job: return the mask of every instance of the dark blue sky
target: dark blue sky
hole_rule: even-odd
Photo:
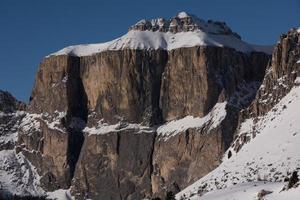
[[[181,11],[185,11],[196,15],[201,18],[225,21],[232,29],[240,34],[244,40],[251,43],[266,44],[274,44],[278,39],[279,35],[292,27],[300,27],[300,0],[294,0],[174,0],[100,0],[0,0],[0,89],[9,91],[20,100],[27,101],[31,92],[37,67],[42,58],[50,53],[72,44],[104,42],[118,37],[127,32],[128,27],[143,18],[170,17]]]

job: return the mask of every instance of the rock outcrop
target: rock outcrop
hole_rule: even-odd
[[[34,165],[38,166],[38,170],[42,177],[41,181],[45,188],[52,190],[59,188],[68,188],[70,185],[82,144],[84,139],[81,130],[85,125],[87,118],[87,101],[80,76],[79,58],[70,56],[58,56],[45,59],[40,65],[39,71],[37,73],[35,84],[30,100],[28,108],[28,113],[21,126],[19,136],[19,148]]]
[[[19,126],[23,117],[24,117],[24,113],[19,111],[26,109],[25,108],[25,104],[15,99],[10,93],[6,92],[0,90],[0,150],[9,150],[14,149],[15,146],[17,141],[18,129]]]
[[[216,34],[225,35],[233,35],[239,39],[242,38],[236,33],[232,32],[232,30],[227,26],[225,22],[221,22],[209,20],[207,23],[203,20],[194,15],[184,12],[179,12],[176,16],[171,18],[172,19],[167,20],[163,18],[153,19],[151,21],[143,19],[138,22],[134,25],[129,28],[129,30],[146,31],[150,31],[169,32],[174,33],[192,31],[198,30],[202,30],[205,32]]]
[[[17,100],[8,92],[0,90],[0,112],[6,113],[10,113],[14,112],[18,110],[25,110],[26,106],[25,103],[21,102]]]
[[[270,63],[267,68],[266,74],[263,82],[260,88],[253,104],[250,109],[251,109],[253,116],[257,116],[265,114],[267,112],[287,94],[295,84],[295,79],[300,76],[300,62],[298,61],[300,57],[300,33],[295,29],[291,29],[288,33],[280,36],[280,40],[275,47],[272,55],[272,59]]]
[[[283,34],[280,36],[280,40],[275,47],[272,54],[272,58],[270,62],[267,67],[264,79],[259,89],[258,90],[255,98],[249,107],[241,112],[240,115],[239,123],[241,123],[246,119],[253,118],[255,122],[261,117],[267,113],[285,96],[289,93],[292,88],[298,84],[296,78],[300,76],[300,31],[296,29],[290,29],[287,34]],[[250,133],[243,133],[236,136],[237,137],[235,141],[232,145],[237,152],[242,148],[243,144],[249,142],[252,137],[255,137],[258,131],[256,129],[254,124],[252,132]]]
[[[47,57],[40,64],[28,108],[28,112],[22,121],[19,133],[18,148],[36,168],[41,177],[41,182],[45,190],[52,190],[71,187],[72,194],[79,199],[138,199],[164,196],[167,191],[177,192],[218,166],[221,157],[233,139],[233,134],[238,122],[237,115],[240,109],[245,108],[252,99],[257,87],[253,87],[251,93],[246,90],[262,81],[269,56],[261,52],[243,52],[227,46],[197,45],[192,47],[183,47],[170,50],[166,49],[128,48],[98,51],[82,56],[75,52],[83,52],[77,48],[69,47],[66,54],[54,54]],[[188,15],[181,14],[171,20],[168,29],[172,34],[197,30],[207,31],[211,30],[209,34],[223,36],[232,35],[236,41],[241,39],[222,23],[209,22],[209,27],[200,27],[203,23]],[[162,135],[157,128],[164,124],[187,116],[195,118],[201,123],[177,132],[169,132],[170,136]],[[218,122],[213,121],[213,112],[217,102],[226,104],[225,114]],[[146,22],[140,26],[132,27],[135,31],[148,31],[150,24]],[[167,27],[163,24],[160,31],[165,32]],[[249,93],[245,99],[245,93]]]

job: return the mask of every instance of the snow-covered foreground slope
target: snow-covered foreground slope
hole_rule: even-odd
[[[222,164],[216,169],[201,179],[185,189],[177,195],[178,200],[182,196],[188,197],[193,196],[193,199],[211,199],[204,196],[200,197],[199,193],[204,193],[209,191],[231,187],[237,185],[234,190],[243,190],[240,184],[250,182],[262,180],[273,182],[282,182],[285,178],[290,176],[292,172],[300,170],[300,155],[299,151],[300,141],[300,97],[299,76],[296,80],[298,86],[294,87],[269,113],[257,119],[249,119],[244,122],[238,132],[240,134],[246,134],[251,139],[236,153],[231,147],[225,154]],[[277,199],[286,199],[284,193],[280,193]],[[254,199],[249,197],[247,195],[235,199]],[[300,189],[290,190],[296,192],[300,197]],[[254,128],[256,131],[256,137],[252,135]],[[213,191],[206,196],[213,196]],[[227,189],[222,192],[230,191]],[[271,199],[276,199],[275,196]],[[279,188],[275,188],[274,191]]]
[[[0,192],[0,197],[6,193],[11,194],[9,193],[13,192],[13,194],[25,196],[30,195],[38,196],[43,194],[43,190],[39,187],[39,177],[34,168],[21,153],[16,154],[14,150],[2,150],[0,153],[0,187],[1,185]]]
[[[206,193],[200,198],[196,195],[190,198],[192,200],[245,200],[249,200],[258,199],[259,195],[263,190],[266,191],[271,192],[273,193],[267,194],[264,198],[264,200],[297,200],[299,197],[300,192],[300,188],[293,188],[288,191],[282,191],[283,186],[284,188],[284,183],[275,182],[266,182],[260,181],[262,182],[256,182],[244,183],[233,186],[223,189]]]

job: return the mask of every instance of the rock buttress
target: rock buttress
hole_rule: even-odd
[[[87,118],[87,100],[81,80],[80,75],[80,60],[78,57],[66,56],[53,56],[44,59],[40,65],[37,74],[34,87],[28,108],[28,113],[23,120],[20,128],[18,142],[19,146],[17,151],[22,151],[32,164],[37,167],[38,171],[41,176],[41,183],[46,190],[54,190],[60,188],[67,188],[70,186],[76,163],[79,155],[80,149],[84,139],[81,130],[86,122]]]

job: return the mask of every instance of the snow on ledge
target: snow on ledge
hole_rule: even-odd
[[[271,55],[272,47],[270,46],[266,46],[252,45],[245,42],[237,38],[232,35],[212,34],[204,32],[199,30],[184,32],[173,33],[169,32],[149,31],[143,31],[131,30],[126,34],[121,37],[116,39],[109,42],[96,44],[89,44],[70,46],[51,54],[46,57],[53,56],[63,55],[80,56],[87,56],[106,51],[114,51],[126,49],[153,50],[161,49],[166,50],[171,50],[181,48],[193,47],[198,46],[206,46],[227,47],[235,49],[237,51],[247,53],[256,51],[257,52],[263,52]]]
[[[171,121],[159,127],[157,130],[158,135],[163,137],[165,140],[173,136],[190,128],[199,128],[203,126],[208,123],[212,122],[208,130],[209,131],[215,128],[223,121],[226,116],[226,108],[227,102],[222,102],[224,103],[217,103],[212,110],[212,111],[202,118],[200,117],[187,116],[181,119]]]
[[[87,127],[83,129],[83,133],[84,132],[91,135],[95,134],[98,135],[106,134],[110,133],[123,131],[126,130],[137,130],[137,133],[144,132],[148,132],[150,133],[155,131],[152,128],[138,124],[122,123],[120,122],[116,124],[112,125],[107,124],[100,121],[96,127]]]
[[[224,189],[212,191],[205,194],[201,196],[201,194],[195,194],[187,199],[192,200],[221,200],[228,199],[249,200],[258,199],[258,195],[262,190],[271,192],[265,195],[263,199],[268,200],[272,200],[297,199],[299,195],[300,188],[294,188],[290,190],[286,191],[282,191],[282,189],[286,184],[282,182],[277,182],[273,183],[273,182],[260,181],[258,182],[253,182],[238,184]],[[176,195],[177,199],[180,199],[180,194]]]
[[[76,199],[71,195],[70,189],[59,189],[51,192],[47,192],[47,200],[48,198],[50,199],[65,200],[72,200]]]
[[[199,117],[187,116],[183,118],[178,120],[174,120],[162,125],[156,129],[158,135],[167,140],[168,138],[186,130],[190,128],[199,128],[209,123],[209,131],[217,127],[223,120],[226,116],[226,109],[227,101],[222,103],[217,103],[212,110],[212,111],[205,116],[201,118]],[[135,124],[120,122],[116,124],[110,125],[101,121],[99,121],[97,126],[93,127],[85,127],[83,131],[84,132],[90,135],[96,134],[98,135],[111,133],[118,132],[126,130],[136,130],[137,133],[146,132],[150,133],[155,132],[155,128],[153,128],[139,124]]]

